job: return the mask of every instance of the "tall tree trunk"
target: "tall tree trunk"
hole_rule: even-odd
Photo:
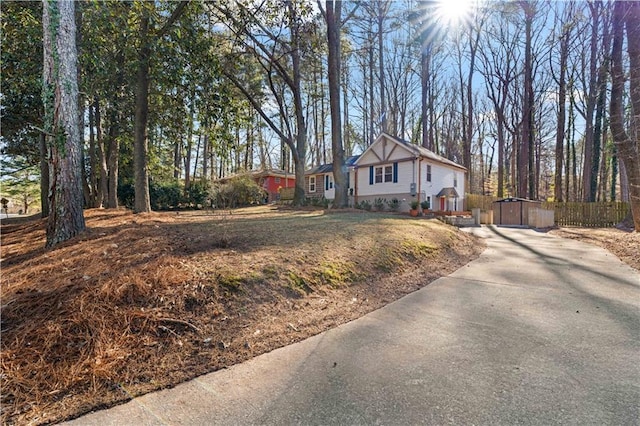
[[[347,170],[345,165],[344,152],[342,138],[342,129],[340,105],[340,83],[341,71],[340,67],[341,53],[340,37],[341,21],[341,14],[342,2],[326,0],[326,14],[328,41],[328,73],[331,120],[332,144],[333,171],[335,186],[335,197],[333,203],[334,208],[342,208],[347,207],[348,201]]]
[[[205,125],[205,132],[203,144],[202,165],[203,169],[202,170],[202,179],[206,182],[209,178],[209,169],[208,171],[210,153],[209,152],[209,144],[210,146],[209,137],[209,129]]]
[[[378,30],[378,51],[379,55],[378,59],[380,80],[379,82],[380,86],[380,110],[381,132],[387,132],[386,96],[385,83],[384,54],[384,26],[383,26],[386,15],[388,6],[387,0],[378,0],[378,14],[377,18]]]
[[[430,81],[430,74],[431,52],[432,44],[429,38],[429,34],[421,34],[421,66],[420,70],[421,84],[421,117],[422,139],[422,146],[430,150],[434,151],[433,140],[430,136],[432,134],[430,131],[430,101],[430,89],[429,85]]]
[[[40,169],[41,181],[40,185],[41,205],[41,217],[44,218],[49,215],[49,171],[46,135],[41,132],[39,138],[40,162]]]
[[[93,104],[93,102],[89,104],[88,112],[89,126],[89,165],[90,177],[89,175],[90,188],[88,192],[88,206],[93,208],[97,207],[97,189],[98,183],[97,168],[96,141],[94,129],[95,125],[95,118]],[[85,193],[85,199],[87,196]]]
[[[525,52],[524,75],[523,115],[522,128],[522,135],[518,158],[518,196],[532,199],[534,195],[534,180],[531,176],[534,174],[533,159],[533,103],[532,58],[532,38],[533,6],[530,1],[521,1],[521,5],[524,11],[525,19]]]
[[[618,166],[617,151],[614,143],[610,160],[611,164],[611,175],[610,196],[610,201],[616,201],[617,197],[617,186]]]
[[[558,108],[556,134],[555,161],[554,198],[558,203],[563,201],[562,181],[564,150],[566,112],[566,73],[569,44],[569,31],[568,29],[563,32],[560,44],[560,73],[558,83]]]
[[[139,32],[140,46],[137,55],[136,89],[135,104],[134,147],[134,188],[135,192],[134,213],[151,212],[149,189],[148,162],[148,134],[147,130],[148,120],[148,109],[150,60],[151,50],[149,30],[150,19],[148,9],[144,6],[140,21]]]
[[[610,110],[610,126],[619,157],[626,171],[628,182],[632,216],[636,232],[640,232],[640,156],[638,140],[640,133],[640,2],[615,2],[614,7],[612,63],[612,86]],[[633,115],[631,121],[631,128],[628,134],[624,127],[623,97],[625,81],[624,64],[622,54],[624,39],[623,30],[626,23],[626,37],[629,60],[629,78],[630,96]]]
[[[466,132],[463,141],[463,165],[467,168],[466,181],[466,190],[472,193],[472,184],[474,176],[473,172],[471,151],[472,143],[474,122],[473,117],[474,112],[473,95],[473,79],[475,68],[475,64],[480,35],[480,28],[476,28],[476,36],[474,40],[473,35],[473,26],[470,22],[469,27],[469,59],[470,63],[465,86],[466,90],[467,105],[466,118]]]
[[[589,182],[589,199],[595,202],[598,186],[598,180],[600,164],[600,159],[603,143],[602,139],[604,118],[606,107],[607,86],[609,70],[609,62],[606,53],[599,68],[596,85],[598,92],[596,104],[593,143],[591,171],[591,178]],[[610,36],[606,21],[603,24],[603,48],[605,52],[609,52],[611,48]]]
[[[298,24],[296,21],[297,12],[292,2],[288,2],[289,10],[292,22],[291,26],[294,30],[291,39],[291,52],[293,85],[292,90],[294,105],[294,111],[296,119],[296,133],[295,148],[291,150],[294,153],[296,182],[295,184],[294,197],[292,203],[297,206],[303,204],[305,198],[304,181],[304,173],[306,164],[306,152],[307,130],[303,112],[301,66],[299,41],[298,37],[300,36]]]
[[[505,177],[505,140],[504,117],[498,116],[497,130],[498,144],[498,179],[497,196],[500,198],[504,197],[505,193],[504,191]],[[506,175],[508,176],[508,172]]]
[[[589,81],[585,119],[586,120],[584,150],[584,160],[582,174],[582,186],[583,190],[582,199],[585,203],[595,201],[590,191],[594,158],[594,116],[597,99],[597,69],[598,47],[598,32],[600,12],[600,2],[591,2],[588,3],[591,14],[592,22],[592,30],[590,44],[589,75]]]
[[[179,136],[174,144],[173,161],[173,177],[176,181],[180,178],[182,167],[182,160],[183,162],[182,153],[182,140]]]
[[[176,7],[162,28],[156,31],[150,27],[150,12],[149,7],[155,7],[154,3],[149,6],[142,4],[138,36],[140,45],[137,54],[136,91],[135,102],[134,145],[134,186],[135,194],[134,209],[135,213],[151,212],[149,189],[148,160],[148,126],[150,70],[151,53],[153,44],[163,36],[184,11],[188,2],[181,1]]]
[[[107,162],[105,153],[104,140],[102,128],[102,123],[99,98],[96,97],[94,101],[94,115],[95,121],[96,143],[99,177],[97,197],[97,207],[102,207],[107,205],[108,184],[107,169]]]
[[[370,32],[369,45],[369,101],[369,112],[368,116],[369,120],[369,145],[373,144],[375,138],[375,134],[374,125],[376,121],[374,109],[374,66],[374,55],[372,34]]]
[[[46,234],[47,238],[46,247],[52,247],[77,235],[86,229],[83,213],[83,196],[81,166],[82,150],[78,118],[77,53],[74,2],[69,0],[62,0],[57,2],[43,1],[43,42],[44,58],[43,81],[43,97],[49,157],[49,200],[50,210]]]

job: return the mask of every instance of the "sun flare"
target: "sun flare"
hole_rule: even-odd
[[[467,20],[470,16],[473,9],[474,0],[439,0],[437,8],[440,19],[448,24],[455,25]]]

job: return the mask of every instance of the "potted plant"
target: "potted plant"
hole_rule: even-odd
[[[421,202],[420,205],[423,211],[423,214],[427,214],[429,212],[430,208],[430,202],[427,200],[425,200]]]
[[[411,201],[410,206],[410,215],[414,217],[416,217],[418,214],[418,208],[420,204],[419,203],[417,200],[413,200],[415,201]]]

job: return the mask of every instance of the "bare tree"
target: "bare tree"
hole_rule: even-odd
[[[626,171],[629,188],[632,215],[636,232],[640,232],[640,156],[638,138],[640,134],[640,2],[635,1],[631,2],[616,2],[614,6],[613,27],[612,68],[612,89],[610,107],[610,125],[613,137],[618,151],[618,155]],[[626,26],[626,34],[627,50],[629,58],[629,80],[631,107],[632,111],[630,129],[625,129],[623,103],[625,84],[625,74],[623,56],[624,32]]]
[[[304,8],[296,1],[285,1],[286,10],[277,17],[273,30],[261,20],[263,11],[261,7],[274,7],[268,4],[255,5],[257,10],[238,2],[234,5],[218,3],[209,3],[211,11],[219,15],[220,20],[230,30],[234,37],[234,41],[242,50],[237,49],[230,54],[227,59],[240,59],[238,55],[248,54],[258,63],[262,70],[265,83],[278,111],[278,121],[274,120],[267,110],[267,106],[251,87],[251,82],[244,81],[235,74],[234,63],[222,68],[222,72],[243,94],[265,122],[289,148],[294,160],[296,180],[293,205],[301,205],[306,195],[304,190],[307,141],[307,127],[303,103],[301,58],[302,44],[307,38],[305,33]]]
[[[566,128],[566,111],[567,89],[567,66],[571,33],[574,26],[571,21],[575,5],[573,1],[563,5],[563,14],[559,14],[556,8],[556,24],[560,30],[559,38],[558,67],[558,75],[554,74],[555,79],[558,87],[558,105],[556,133],[555,158],[554,193],[554,199],[559,202],[563,201],[563,172],[564,144]],[[556,58],[552,49],[550,52],[550,59]],[[552,64],[551,69],[553,73],[554,68]]]

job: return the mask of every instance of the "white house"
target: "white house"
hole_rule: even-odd
[[[324,198],[332,201],[335,197],[335,193],[333,169],[333,164],[324,164],[315,167],[305,172],[305,193],[307,198]],[[345,159],[345,164],[348,170],[347,181],[348,193],[351,198],[355,195],[354,191],[355,173],[354,163],[360,156],[351,156]]]
[[[465,180],[466,168],[429,150],[383,133],[364,152],[355,162],[355,180],[354,191],[356,204],[365,200],[371,202],[380,197],[389,200],[395,198],[401,201],[401,210],[408,211],[411,201],[429,201],[431,209],[443,211],[448,210],[454,211],[462,210],[465,192]]]

